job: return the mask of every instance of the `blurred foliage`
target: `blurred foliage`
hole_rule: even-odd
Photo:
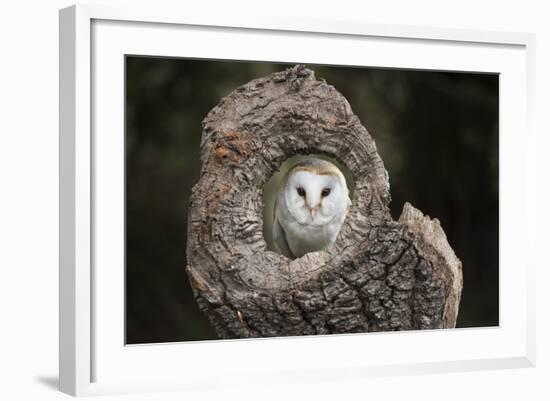
[[[343,94],[375,140],[390,177],[392,200],[391,211],[394,218],[398,218],[404,202],[408,201],[425,213],[440,220],[451,245],[464,265],[464,286],[457,327],[498,326],[498,223],[499,209],[498,186],[498,76],[491,74],[443,72],[307,65]],[[248,81],[288,67],[284,64],[139,57],[126,57],[126,343],[148,343],[212,339],[217,338],[197,306],[185,272],[187,208],[192,186],[198,181],[200,169],[199,150],[202,120],[221,98]]]

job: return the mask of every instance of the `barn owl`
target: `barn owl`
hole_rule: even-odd
[[[292,259],[301,257],[307,253],[323,250],[334,242],[339,232],[351,203],[345,178],[341,171],[333,164],[325,160],[310,158],[299,162],[288,171],[277,194],[274,210],[273,236],[280,253]]]

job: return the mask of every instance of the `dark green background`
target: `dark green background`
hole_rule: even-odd
[[[457,327],[498,326],[498,75],[307,65],[343,94],[375,140],[390,177],[393,218],[398,219],[404,202],[408,201],[425,213],[440,220],[451,245],[464,265],[464,286]],[[248,81],[288,67],[284,64],[135,57],[126,57],[126,343],[143,343],[214,339],[215,334],[197,307],[185,272],[187,207],[191,189],[198,179],[200,165],[199,150],[202,120],[221,98]]]

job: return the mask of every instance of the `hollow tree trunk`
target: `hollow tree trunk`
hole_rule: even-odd
[[[331,86],[315,78],[312,71],[301,65],[250,82],[223,98],[204,120],[201,147],[202,175],[191,196],[188,228],[187,271],[198,303],[221,338],[234,338],[444,328],[455,327],[462,286],[462,266],[449,245],[437,219],[431,220],[409,204],[405,205],[399,221],[393,221],[388,210],[390,199],[388,176],[371,137],[354,114],[345,98]],[[262,187],[286,159],[295,154],[323,153],[338,159],[351,170],[356,182],[352,205],[337,239],[326,251],[311,253],[294,261],[268,250],[262,234]]]

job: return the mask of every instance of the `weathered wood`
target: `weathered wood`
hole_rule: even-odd
[[[202,176],[193,190],[188,221],[187,270],[198,303],[221,338],[300,335],[454,327],[462,289],[462,267],[449,245],[437,220],[431,220],[406,203],[400,221],[392,221],[388,207],[390,197],[388,176],[373,140],[342,95],[303,66],[297,66],[242,85],[222,100],[204,119],[201,147]],[[338,159],[351,170],[356,184],[351,208],[336,242],[325,251],[311,253],[294,261],[268,250],[262,234],[262,187],[286,159],[295,154],[324,153]]]

